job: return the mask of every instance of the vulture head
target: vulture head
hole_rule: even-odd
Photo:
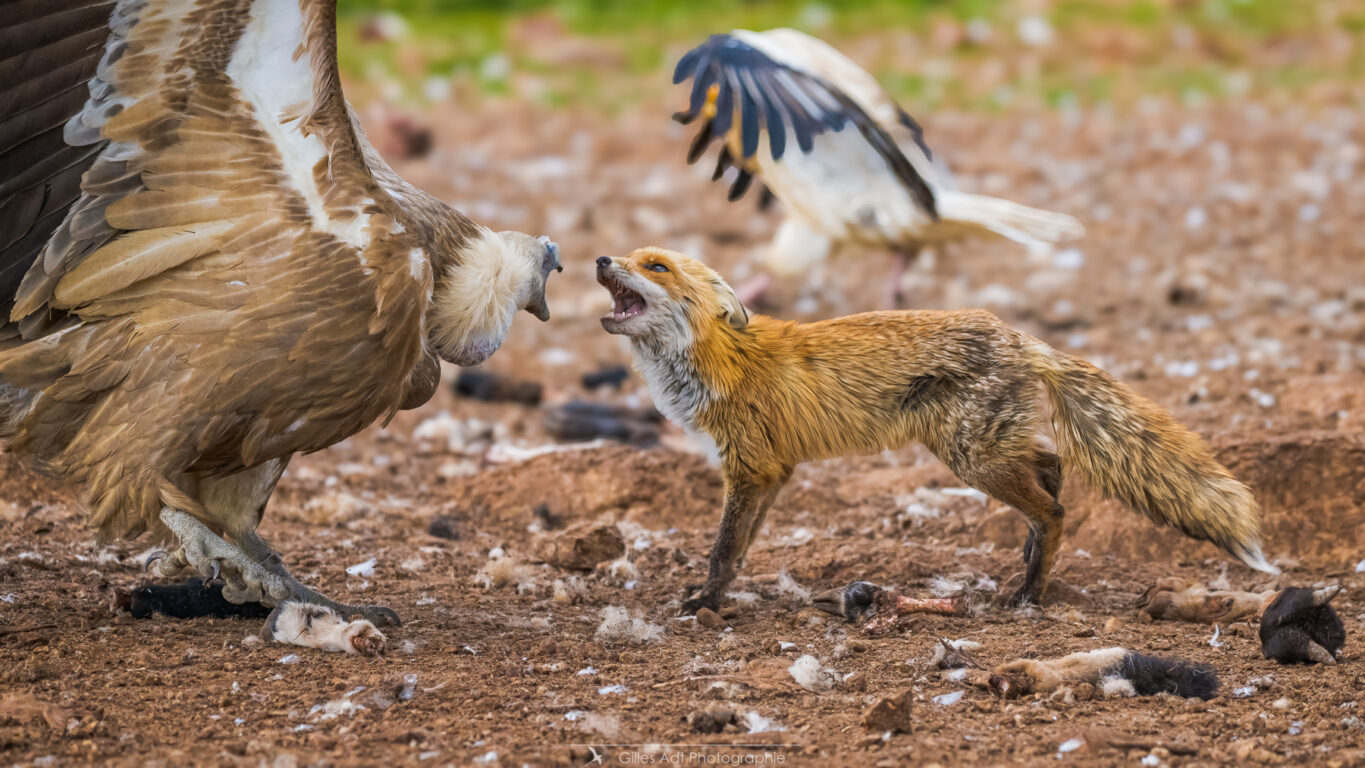
[[[463,366],[473,366],[483,362],[501,346],[517,312],[525,310],[545,322],[550,316],[545,294],[547,280],[551,271],[562,271],[558,245],[543,236],[538,238],[518,232],[494,232],[483,228],[461,251],[460,258],[438,277],[435,286],[428,336],[437,354],[446,361]]]

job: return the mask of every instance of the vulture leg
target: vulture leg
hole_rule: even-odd
[[[920,245],[898,247],[892,251],[893,259],[887,283],[887,294],[884,300],[884,309],[892,310],[899,309],[904,298],[902,286],[907,269],[920,252]]]
[[[745,282],[735,289],[736,296],[744,306],[756,306],[765,302],[766,294],[774,283],[772,276],[766,273],[762,273]]]
[[[254,563],[258,563],[285,583],[290,591],[290,600],[328,607],[345,617],[360,615],[377,626],[401,626],[401,621],[397,613],[388,607],[375,605],[357,606],[336,602],[307,587],[295,579],[288,571],[279,555],[253,530],[240,535],[232,536],[234,540]],[[225,586],[224,595],[228,598],[228,590]]]
[[[224,597],[235,603],[256,602],[276,604],[291,597],[290,587],[285,581],[248,556],[243,550],[220,537],[199,520],[185,512],[169,507],[162,510],[159,518],[173,532],[181,548],[160,562],[159,569],[162,576],[181,575],[186,565],[207,579],[225,577]]]
[[[381,606],[353,606],[333,601],[306,587],[289,574],[278,555],[253,531],[235,537],[232,542],[218,536],[198,519],[180,510],[167,508],[159,516],[180,542],[180,549],[162,559],[158,567],[162,576],[182,575],[187,568],[208,579],[223,577],[225,582],[222,594],[228,601],[239,604],[255,602],[274,607],[284,602],[293,601],[325,606],[347,617],[360,615],[377,625],[401,625],[399,618],[391,609]]]

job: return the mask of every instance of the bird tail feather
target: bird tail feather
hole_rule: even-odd
[[[936,196],[940,226],[951,231],[962,229],[974,230],[996,235],[1026,245],[1041,245],[1075,240],[1084,236],[1086,230],[1079,220],[1069,215],[1030,207],[999,198],[950,190],[938,190]]]

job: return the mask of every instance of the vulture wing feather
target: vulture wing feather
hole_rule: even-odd
[[[714,118],[704,129],[710,137],[726,137],[738,165],[750,172],[756,169],[750,161],[760,150],[760,135],[767,135],[767,152],[775,163],[788,151],[788,129],[801,152],[808,154],[814,150],[814,137],[827,132],[839,132],[852,123],[869,146],[883,159],[900,184],[931,217],[938,218],[932,189],[897,145],[893,137],[855,99],[826,77],[780,58],[769,45],[751,45],[752,33],[714,34],[706,42],[684,55],[673,73],[675,84],[692,79],[688,111],[678,117],[684,124],[701,115]],[[910,131],[917,146],[930,156],[919,125],[897,108],[902,124]],[[732,186],[729,196],[732,200],[743,194],[749,182],[744,179]],[[688,149],[691,162],[701,153],[696,142]]]

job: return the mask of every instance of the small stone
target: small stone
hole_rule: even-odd
[[[567,569],[591,570],[599,563],[620,558],[626,550],[623,536],[614,524],[594,523],[579,523],[557,534],[543,537],[537,541],[536,550],[538,556],[552,565]]]
[[[863,715],[863,725],[870,730],[878,732],[910,733],[912,729],[911,713],[914,693],[908,689],[898,695],[881,699],[872,705]]]
[[[859,672],[853,672],[848,677],[843,680],[843,685],[846,690],[857,693],[865,692],[867,685],[867,680],[866,676]]]
[[[724,619],[714,611],[706,607],[702,607],[697,611],[696,618],[697,623],[704,627],[715,630],[725,629],[726,623]]]

